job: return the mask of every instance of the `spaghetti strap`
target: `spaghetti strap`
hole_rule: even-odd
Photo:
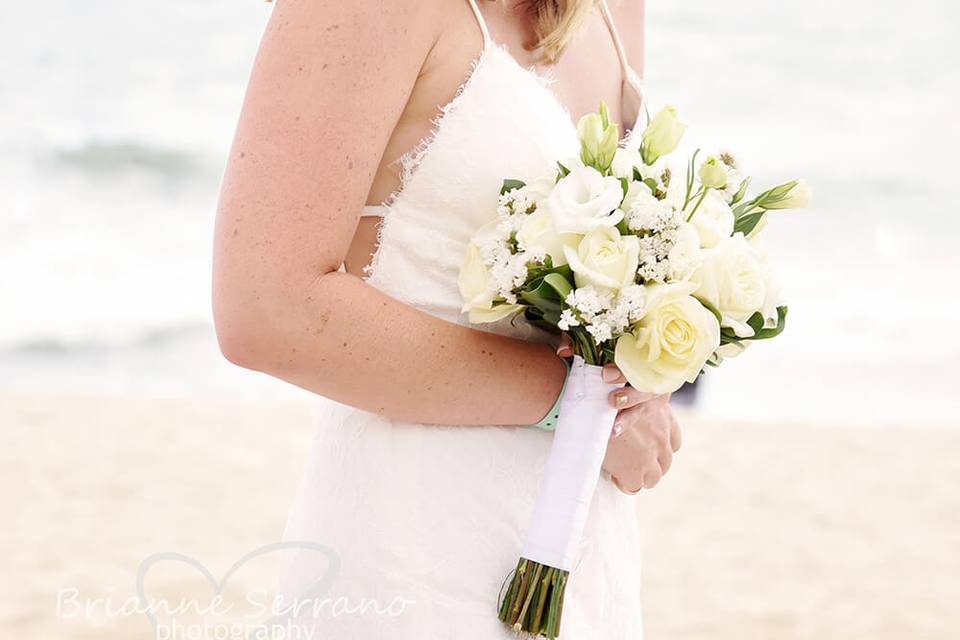
[[[615,47],[622,70],[624,82],[634,91],[636,103],[632,105],[638,115],[643,108],[646,98],[644,85],[643,81],[631,66],[627,57],[625,48],[618,32],[606,0],[599,0],[599,8],[606,23]]]
[[[487,49],[491,41],[491,38],[484,18],[475,0],[468,0],[471,7],[480,27],[483,37],[484,49]]]
[[[360,215],[362,217],[381,217],[385,216],[389,208],[387,204],[378,204],[376,205],[365,205],[362,209]]]
[[[625,49],[614,22],[612,15],[608,6],[606,0],[600,0],[599,5],[601,12],[610,32],[613,42],[615,46],[622,70],[625,76],[629,76],[632,70],[626,55]]]

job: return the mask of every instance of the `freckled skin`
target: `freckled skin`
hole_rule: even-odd
[[[257,56],[222,185],[215,232],[213,301],[218,340],[227,359],[344,403],[398,419],[432,424],[519,425],[536,423],[552,406],[563,382],[565,367],[550,347],[500,336],[440,320],[399,302],[365,284],[357,274],[372,250],[377,229],[356,215],[366,202],[381,202],[398,187],[396,159],[427,135],[438,107],[452,98],[481,47],[481,35],[467,3],[448,0],[322,3],[311,0],[285,0],[277,4]],[[595,109],[599,96],[614,105],[619,89],[618,67],[596,74],[598,85],[583,87],[576,66],[559,67],[558,93],[572,104],[574,115]],[[530,25],[492,3],[481,3],[493,30],[502,34],[523,65],[532,60],[519,43],[529,39]],[[593,26],[585,34],[587,50],[595,46],[616,63],[607,35]],[[640,0],[622,0],[625,5],[642,6]],[[349,273],[337,272],[346,258]]]

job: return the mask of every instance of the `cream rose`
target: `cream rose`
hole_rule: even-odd
[[[577,247],[565,246],[564,250],[567,261],[574,273],[575,282],[579,288],[589,285],[602,289],[618,289],[634,284],[639,262],[639,238],[633,235],[622,236],[615,227],[600,227],[584,236]]]
[[[647,285],[647,306],[643,318],[632,326],[629,332],[618,338],[615,349],[615,363],[631,385],[641,391],[662,394],[674,392],[685,382],[693,382],[720,343],[720,328],[715,316],[691,295],[696,287],[689,283]]]
[[[729,328],[739,337],[745,338],[754,336],[754,331],[746,321],[758,311],[762,314],[765,326],[774,326],[777,318],[777,308],[781,303],[779,288],[772,277],[765,255],[741,234],[737,234],[722,241],[714,248],[704,251],[703,263],[690,280],[698,286],[694,295],[708,304],[720,313],[722,326]]]
[[[495,322],[520,311],[523,307],[515,304],[500,304],[494,305],[495,292],[490,285],[488,270],[481,256],[479,248],[471,242],[467,248],[466,254],[458,278],[458,287],[464,302],[461,312],[468,313],[470,322],[476,324]]]
[[[549,212],[543,209],[539,209],[527,217],[516,234],[516,239],[523,250],[541,249],[551,256],[553,266],[560,266],[568,263],[563,248],[569,246],[577,246],[581,236],[571,233],[559,233]]]
[[[599,227],[614,227],[623,217],[623,212],[617,209],[623,197],[623,191],[619,180],[612,176],[604,176],[591,167],[577,165],[570,168],[570,173],[559,181],[542,205],[551,215],[557,230],[562,233],[586,233]]]
[[[690,221],[696,229],[700,237],[700,243],[703,248],[709,248],[713,247],[732,234],[735,223],[735,217],[731,208],[720,193],[714,190],[709,190],[700,204]],[[687,216],[696,204],[697,199],[691,202],[688,206]]]

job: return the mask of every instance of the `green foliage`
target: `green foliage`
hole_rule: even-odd
[[[738,190],[731,201],[730,205],[733,206],[737,205],[745,197],[746,191],[748,187],[750,182],[750,178],[748,177],[743,180]]]
[[[526,186],[526,183],[520,180],[510,179],[504,179],[500,192],[500,195],[503,195],[513,190]]]
[[[740,232],[744,234],[745,236],[750,234],[766,214],[766,211],[761,209],[741,216],[737,218],[734,227],[734,233]]]

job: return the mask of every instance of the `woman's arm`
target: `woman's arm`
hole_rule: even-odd
[[[213,299],[217,335],[224,355],[239,366],[259,370],[338,401],[398,419],[437,424],[530,424],[540,419],[554,403],[565,377],[565,367],[550,347],[489,334],[438,319],[388,297],[353,276],[337,272],[349,246],[360,211],[385,148],[451,10],[445,1],[319,3],[307,0],[282,0],[276,7],[257,56],[222,186],[215,233]]]

